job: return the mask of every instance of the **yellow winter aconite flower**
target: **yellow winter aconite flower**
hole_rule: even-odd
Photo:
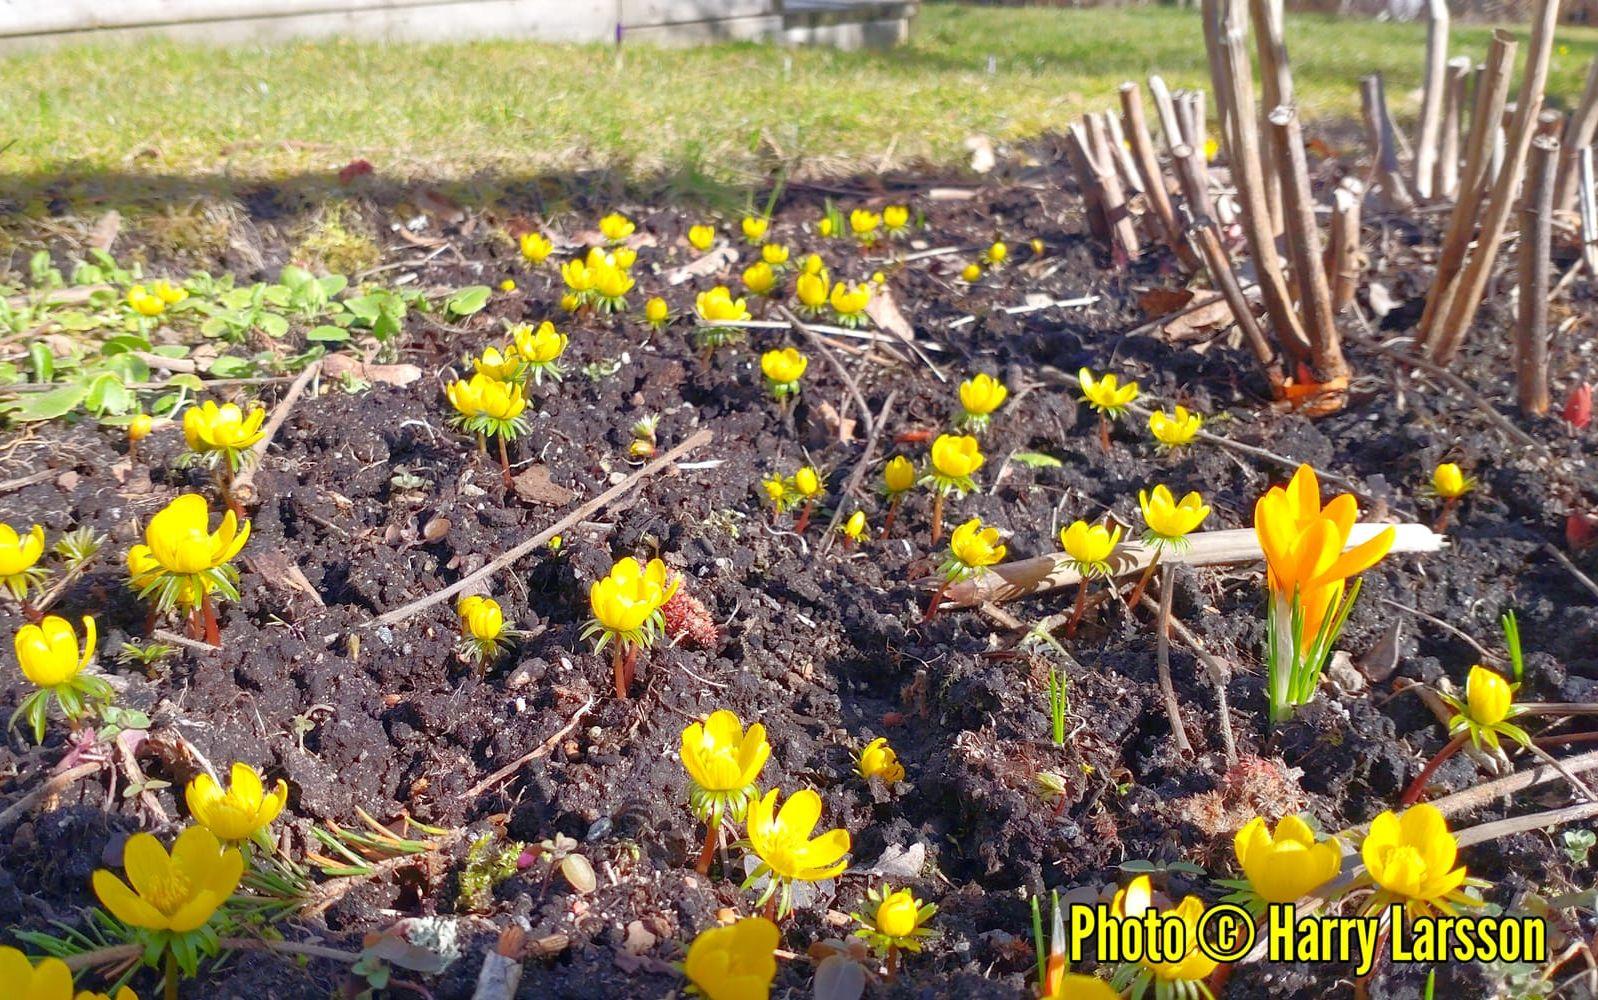
[[[885,465],[883,470],[884,490],[890,497],[901,494],[911,489],[916,483],[917,475],[915,466],[908,458],[898,455],[889,460]]]
[[[836,529],[851,543],[856,543],[866,536],[868,528],[867,518],[864,511],[856,510]]]
[[[1279,820],[1273,834],[1262,817],[1254,817],[1234,835],[1234,850],[1237,861],[1255,895],[1266,903],[1291,903],[1328,882],[1339,873],[1341,862],[1341,845],[1335,837],[1318,842],[1314,832],[1299,816],[1289,815]]]
[[[612,243],[619,243],[632,235],[635,230],[635,224],[625,216],[619,213],[611,212],[599,220],[599,230],[606,240]]]
[[[160,296],[151,292],[142,285],[135,285],[129,288],[126,297],[127,302],[134,312],[144,317],[151,318],[159,316],[166,311],[166,303]]]
[[[1472,667],[1467,678],[1465,700],[1446,693],[1441,696],[1456,712],[1448,721],[1450,734],[1468,733],[1476,748],[1497,748],[1500,736],[1507,737],[1524,747],[1530,747],[1530,737],[1522,728],[1510,721],[1525,711],[1513,703],[1516,687],[1496,672],[1478,664]]]
[[[781,513],[791,507],[790,496],[788,481],[779,474],[775,474],[762,480],[761,485],[764,493],[777,512]]]
[[[696,295],[696,310],[701,320],[709,322],[745,321],[750,318],[745,298],[733,299],[728,289],[719,285]]]
[[[1446,500],[1455,500],[1474,489],[1478,483],[1474,478],[1465,475],[1457,463],[1442,463],[1437,466],[1432,475],[1431,483],[1432,491],[1439,497]]]
[[[1481,905],[1460,890],[1468,882],[1465,866],[1455,867],[1458,845],[1442,813],[1432,805],[1420,804],[1408,809],[1400,816],[1389,810],[1375,817],[1361,846],[1361,857],[1366,869],[1365,882],[1372,883],[1379,889],[1364,906],[1364,913],[1377,914],[1393,903],[1402,903],[1411,916],[1418,917],[1439,912],[1452,913],[1455,905]]]
[[[1002,265],[1008,258],[1009,250],[1007,244],[1001,241],[996,241],[983,253],[983,259],[988,265],[996,267]]]
[[[149,290],[166,305],[174,305],[185,301],[189,296],[189,292],[180,286],[176,286],[163,279],[155,282],[151,285]]]
[[[761,248],[761,257],[763,262],[774,268],[780,268],[788,264],[790,256],[789,248],[784,244],[768,243]]]
[[[147,413],[140,412],[134,415],[129,421],[127,428],[127,436],[130,443],[136,443],[147,438],[153,429],[153,418]]]
[[[770,295],[777,286],[777,277],[771,266],[764,261],[757,261],[743,271],[742,278],[743,282],[750,292],[757,295]]]
[[[247,415],[234,403],[219,405],[209,400],[185,410],[183,424],[186,442],[192,452],[210,461],[224,461],[232,471],[238,471],[249,458],[251,448],[265,435],[261,428],[267,415],[264,407],[254,406]]]
[[[651,327],[657,330],[662,328],[669,322],[670,316],[669,306],[664,299],[657,296],[646,300],[644,311],[645,319]]]
[[[819,254],[811,253],[802,262],[801,269],[804,273],[826,277],[828,273],[824,260]]]
[[[760,863],[743,884],[747,888],[769,874],[770,880],[760,900],[761,905],[781,887],[782,897],[779,907],[779,919],[791,909],[791,888],[794,881],[821,881],[837,877],[847,865],[846,856],[850,848],[850,834],[844,829],[832,829],[812,839],[811,835],[821,817],[822,803],[818,794],[808,788],[795,792],[778,810],[776,804],[780,792],[775,788],[750,803],[746,827],[748,843]]]
[[[916,898],[909,888],[894,890],[888,883],[879,888],[870,890],[867,896],[868,912],[851,915],[864,926],[855,933],[880,951],[895,949],[919,953],[923,939],[931,935],[931,931],[923,926],[937,913],[937,906]]]
[[[874,777],[880,777],[886,783],[894,783],[904,780],[906,773],[895,752],[889,745],[886,738],[879,737],[873,740],[860,752],[857,763],[857,771],[861,777],[869,781]]]
[[[758,245],[763,242],[769,227],[769,219],[757,216],[746,216],[741,221],[741,230],[747,242],[754,245]]]
[[[834,221],[832,217],[824,215],[817,221],[817,234],[824,238],[834,236]]]
[[[866,310],[871,298],[870,285],[840,282],[832,286],[830,297],[830,303],[837,316],[840,325],[855,327],[863,326],[866,321]]]
[[[1270,595],[1268,627],[1268,691],[1273,722],[1287,718],[1295,706],[1305,704],[1313,697],[1324,664],[1358,591],[1358,584],[1345,596],[1346,581],[1377,563],[1390,550],[1396,533],[1390,526],[1358,546],[1349,547],[1351,533],[1359,514],[1353,495],[1341,494],[1322,507],[1318,479],[1312,467],[1302,464],[1287,487],[1273,487],[1256,504],[1254,526],[1267,566],[1267,582]]]
[[[1060,536],[1063,549],[1071,558],[1084,579],[1093,575],[1109,576],[1111,572],[1110,559],[1123,535],[1123,529],[1117,525],[1113,529],[1104,524],[1089,524],[1082,520],[1077,520],[1061,531]]]
[[[1215,139],[1211,137],[1207,137],[1204,143],[1204,154],[1206,161],[1213,162],[1219,152],[1219,142]]]
[[[908,224],[911,212],[907,206],[899,205],[889,205],[883,209],[881,220],[884,227],[891,234],[896,236],[901,234]]]
[[[573,259],[561,265],[561,272],[563,280],[569,290],[581,298],[586,296],[592,291],[594,279],[591,269],[582,259]]]
[[[950,555],[941,568],[944,578],[951,581],[965,578],[973,574],[976,570],[1002,561],[1007,551],[1006,546],[1001,543],[998,529],[990,526],[984,526],[979,518],[973,518],[956,527],[950,536]]]
[[[1091,407],[1108,417],[1118,417],[1139,394],[1139,388],[1137,382],[1128,382],[1124,385],[1120,384],[1119,377],[1111,372],[1097,378],[1085,367],[1078,372],[1082,397]]]
[[[268,793],[259,773],[247,763],[235,762],[231,769],[229,786],[225,791],[211,774],[201,773],[190,782],[185,791],[185,800],[194,821],[224,843],[239,843],[249,840],[265,841],[265,829],[280,815],[287,801],[288,789],[284,781],[279,779]]]
[[[588,272],[591,283],[591,297],[602,313],[608,313],[624,310],[627,306],[625,296],[637,283],[626,270],[617,264],[609,262],[601,262],[596,266],[590,267]]]
[[[757,793],[756,782],[771,753],[764,726],[756,722],[745,729],[737,714],[727,710],[717,710],[703,722],[694,722],[684,728],[681,735],[681,756],[683,765],[691,780],[690,804],[695,814],[708,823],[718,823],[723,817],[737,822],[742,820],[749,800]]]
[[[784,348],[771,350],[763,353],[760,362],[762,372],[772,393],[780,400],[799,391],[799,380],[808,368],[808,358],[792,346]]]
[[[80,648],[77,635],[69,621],[58,616],[48,615],[37,624],[27,624],[19,628],[14,638],[14,648],[22,672],[27,679],[39,688],[53,688],[70,683],[87,667],[95,652],[97,633],[95,619],[89,616],[83,616],[84,640]]]
[[[1139,505],[1147,527],[1145,542],[1157,546],[1179,546],[1186,544],[1186,536],[1197,528],[1207,517],[1211,509],[1197,492],[1189,492],[1178,503],[1167,486],[1159,483],[1151,492],[1139,490]]]
[[[781,939],[777,926],[763,917],[745,917],[728,926],[711,928],[700,933],[690,945],[682,970],[697,992],[709,1000],[768,1000],[776,969],[775,952]]]
[[[866,209],[856,209],[850,212],[848,219],[851,231],[857,240],[868,245],[876,241],[877,231],[882,221],[881,216]]]
[[[0,982],[5,984],[8,1000],[137,1000],[136,994],[127,986],[120,987],[113,998],[104,993],[81,991],[75,993],[71,970],[64,961],[55,957],[42,958],[37,966],[33,966],[22,952],[12,947],[0,946]]]
[[[1177,961],[1157,962],[1145,960],[1139,979],[1145,990],[1151,980],[1161,984],[1192,984],[1196,987],[1214,971],[1218,963],[1199,948],[1198,926],[1206,908],[1200,897],[1189,895],[1170,912],[1186,926],[1182,939],[1186,944],[1185,955]],[[1127,886],[1116,893],[1112,902],[1112,914],[1117,917],[1138,919],[1155,906],[1150,880],[1147,875],[1139,875]],[[1133,990],[1141,994],[1142,990],[1134,985]]]
[[[446,396],[457,413],[455,423],[468,432],[513,440],[527,430],[523,415],[526,408],[526,399],[520,384],[496,380],[480,374],[474,374],[467,380],[457,380],[446,386]]]
[[[531,232],[520,235],[519,240],[519,248],[524,259],[535,264],[542,263],[553,251],[553,244],[551,240],[537,232]]]
[[[941,493],[955,493],[961,496],[975,488],[971,476],[986,462],[977,440],[972,436],[943,434],[934,440],[930,454],[932,470],[929,477],[935,489]]]
[[[43,554],[45,537],[43,526],[35,524],[26,535],[21,535],[10,525],[0,521],[0,583],[19,601],[24,600],[29,590],[42,583],[45,573],[37,564]]]
[[[811,316],[819,315],[826,307],[829,295],[829,283],[825,273],[806,271],[796,279],[795,294],[800,304],[800,311]]]
[[[521,367],[521,362],[513,348],[508,348],[502,352],[498,347],[487,347],[482,354],[471,359],[474,370],[485,377],[499,381],[513,381],[517,376]]]
[[[546,376],[556,380],[560,379],[564,373],[559,362],[569,343],[569,336],[556,330],[552,323],[544,321],[535,329],[524,324],[516,327],[510,332],[516,357],[526,366],[527,371],[521,374],[524,379],[529,373],[536,384]]]
[[[715,243],[716,231],[713,225],[698,224],[690,227],[687,234],[689,243],[696,249],[703,251],[708,250]]]
[[[978,263],[972,262],[965,265],[961,272],[961,279],[968,283],[974,283],[980,280],[983,275],[983,267]]]
[[[197,494],[182,494],[149,520],[145,536],[150,555],[164,573],[188,576],[199,575],[225,567],[240,551],[251,533],[248,519],[241,524],[231,510],[225,512],[215,533],[208,529],[209,511],[205,498]]]
[[[590,586],[590,602],[594,617],[586,634],[603,633],[598,645],[600,649],[611,639],[637,645],[648,645],[660,627],[659,610],[675,591],[678,584],[675,579],[670,579],[664,563],[658,558],[644,564],[631,557],[625,557],[614,564],[609,574]]]
[[[174,841],[170,854],[152,834],[138,832],[127,840],[122,854],[127,883],[104,868],[93,873],[92,885],[99,900],[114,917],[134,927],[180,934],[202,928],[239,885],[244,865],[241,853],[235,848],[223,848],[216,835],[199,826],[186,828]]]
[[[501,281],[498,288],[505,293],[511,293],[516,291],[517,287],[514,279],[506,278]]]
[[[1172,414],[1156,410],[1149,415],[1149,429],[1163,450],[1171,450],[1190,444],[1196,437],[1202,425],[1203,419],[1200,414],[1188,411],[1184,406],[1177,405]]]
[[[70,623],[57,616],[46,616],[39,623],[23,625],[14,636],[14,648],[21,672],[39,689],[25,696],[10,718],[8,728],[20,719],[27,719],[37,742],[42,742],[51,703],[58,705],[69,722],[75,725],[89,704],[109,702],[114,693],[104,678],[85,672],[95,653],[97,634],[94,618],[83,617],[84,635],[81,647]]]
[[[980,373],[961,383],[959,387],[959,397],[962,407],[961,424],[980,431],[986,428],[992,413],[1002,405],[1008,396],[1008,390],[1002,382],[985,373]]]
[[[464,635],[477,640],[491,642],[499,639],[506,630],[506,624],[501,606],[494,599],[480,595],[470,595],[461,599],[456,608]]]
[[[1041,1000],[1120,1000],[1121,994],[1102,979],[1089,975],[1073,973],[1063,973],[1056,980],[1051,991]]]
[[[823,494],[825,490],[825,485],[816,469],[810,466],[804,466],[796,471],[790,483],[790,489],[801,498],[808,499],[813,499]]]

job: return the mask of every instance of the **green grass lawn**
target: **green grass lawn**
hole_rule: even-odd
[[[550,45],[516,42],[422,45],[315,42],[278,47],[214,49],[167,44],[67,48],[0,59],[0,156],[0,169],[26,191],[133,175],[268,179],[329,172],[360,156],[386,175],[452,180],[491,176],[514,178],[581,168],[612,168],[633,179],[667,175],[735,185],[766,174],[777,158],[798,157],[809,174],[964,160],[964,140],[975,132],[1006,140],[1060,127],[1086,108],[1111,106],[1117,84],[1158,69],[1175,86],[1203,85],[1204,65],[1197,13],[1171,8],[1095,9],[1003,9],[935,4],[924,9],[908,47],[881,54],[735,44],[693,49]],[[1301,103],[1309,120],[1357,113],[1357,77],[1374,69],[1386,72],[1396,115],[1407,120],[1417,107],[1424,32],[1421,26],[1296,16],[1288,27]],[[1569,105],[1598,44],[1598,30],[1564,29],[1549,88],[1555,104]],[[1454,52],[1481,56],[1491,29],[1465,25],[1454,32]]]

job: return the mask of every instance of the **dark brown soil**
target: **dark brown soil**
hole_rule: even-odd
[[[825,512],[804,539],[770,522],[757,482],[810,456],[836,496],[862,453],[863,428],[840,445],[824,411],[855,415],[837,372],[814,357],[790,429],[760,389],[756,351],[790,338],[762,331],[701,367],[680,324],[650,338],[637,313],[569,325],[573,366],[626,357],[617,374],[545,387],[512,459],[586,499],[631,470],[624,451],[634,420],[659,413],[663,449],[708,426],[716,441],[687,460],[720,464],[667,473],[494,583],[509,618],[531,634],[481,678],[454,656],[455,615],[445,603],[395,627],[364,628],[370,617],[440,588],[556,519],[565,510],[505,497],[496,466],[447,425],[442,383],[458,357],[498,339],[502,321],[553,317],[553,268],[528,272],[490,240],[444,228],[465,261],[422,268],[422,284],[520,283],[456,334],[416,322],[403,353],[427,373],[414,385],[308,397],[296,406],[262,471],[248,554],[281,553],[305,575],[321,602],[289,588],[269,563],[245,563],[241,603],[224,609],[221,652],[183,654],[155,681],[110,663],[119,642],[146,636],[146,617],[119,572],[137,525],[201,474],[174,470],[180,435],[157,435],[130,472],[115,437],[86,424],[6,434],[2,480],[48,465],[68,474],[0,497],[1,520],[108,532],[108,557],[59,606],[100,618],[102,662],[125,686],[122,703],[146,709],[215,762],[247,760],[290,782],[293,843],[311,822],[355,823],[357,810],[532,841],[569,834],[599,871],[599,889],[583,897],[531,870],[497,887],[492,909],[463,922],[463,957],[427,988],[435,998],[466,998],[497,927],[570,936],[569,948],[527,965],[519,997],[664,996],[682,984],[669,965],[721,907],[749,908],[738,874],[703,879],[690,871],[700,838],[675,753],[684,724],[722,706],[767,726],[775,750],[762,782],[820,791],[827,821],[849,828],[862,870],[891,848],[922,844],[927,864],[909,884],[939,905],[939,939],[882,996],[1023,997],[1032,965],[1026,892],[1108,885],[1129,861],[1196,862],[1217,878],[1232,874],[1227,832],[1204,830],[1202,796],[1226,785],[1213,688],[1185,649],[1173,651],[1175,682],[1195,756],[1178,755],[1155,686],[1155,648],[1147,618],[1096,612],[1074,642],[1068,744],[1049,742],[1043,660],[994,655],[1010,638],[987,615],[958,611],[921,624],[929,561],[924,498],[910,501],[893,538],[817,556]],[[1554,455],[1547,461],[1504,439],[1466,399],[1405,378],[1348,330],[1360,377],[1346,411],[1315,422],[1269,409],[1245,353],[1217,342],[1204,351],[1139,334],[1138,290],[1177,282],[1157,260],[1117,273],[1083,235],[1076,198],[1045,176],[983,187],[971,201],[910,200],[926,213],[925,246],[1011,241],[1015,261],[970,291],[952,280],[962,258],[937,258],[888,271],[893,292],[947,374],[845,358],[874,413],[896,391],[880,454],[923,455],[926,444],[900,442],[946,425],[960,376],[986,369],[1018,390],[986,436],[980,492],[951,506],[951,520],[978,516],[1008,532],[1012,557],[1055,551],[1060,525],[1108,511],[1137,524],[1136,491],[1157,482],[1205,493],[1215,528],[1248,527],[1255,498],[1292,470],[1208,446],[1161,458],[1142,426],[1119,426],[1109,455],[1098,449],[1095,418],[1051,374],[1085,365],[1134,375],[1151,397],[1198,406],[1218,432],[1363,483],[1381,518],[1431,520],[1436,509],[1417,494],[1437,461],[1462,460],[1483,482],[1456,515],[1447,552],[1389,558],[1371,572],[1341,645],[1359,658],[1396,622],[1403,628],[1396,678],[1461,681],[1477,654],[1449,632],[1382,602],[1410,605],[1494,646],[1500,612],[1515,608],[1530,652],[1526,698],[1598,701],[1598,606],[1544,547],[1562,547],[1566,511],[1598,505],[1592,431],[1573,437],[1558,420],[1522,421],[1509,402],[1506,295],[1489,301],[1458,371]],[[1331,830],[1389,809],[1445,736],[1413,695],[1327,693],[1297,721],[1267,733],[1259,656],[1264,614],[1257,570],[1191,573],[1176,596],[1176,613],[1238,670],[1228,687],[1239,752],[1300,769],[1304,806]],[[88,878],[142,822],[132,802],[85,783],[15,828],[0,859],[0,925],[37,930],[92,903]],[[662,555],[723,627],[716,649],[663,648],[644,658],[637,696],[615,700],[607,663],[580,640],[588,584],[622,554]],[[438,863],[361,885],[305,929],[345,944],[402,916],[454,912],[462,844]],[[1464,852],[1496,904],[1592,885],[1593,865],[1574,867],[1555,837],[1529,833]],[[209,973],[208,996],[325,996],[343,977],[335,963],[254,956]],[[778,210],[775,236],[859,279],[883,264],[798,231],[817,215],[823,192],[792,188]],[[1349,970],[1247,966],[1232,976],[1231,995],[1319,996]],[[856,910],[871,879],[853,873],[784,927],[789,950],[844,931],[827,914]],[[642,276],[686,261],[681,210],[620,205],[660,241],[640,254]],[[58,729],[37,749],[13,735],[0,757],[14,801],[66,750]],[[896,794],[870,789],[853,774],[853,751],[887,735],[909,770]],[[592,695],[596,705],[553,750],[487,794],[464,795],[481,777],[550,739]],[[1029,294],[1102,297],[1092,307],[984,317],[951,332],[950,319],[1019,303]],[[1427,970],[1379,971],[1372,996],[1418,996]],[[1554,396],[1592,373],[1592,357],[1558,346]],[[1439,968],[1439,995],[1487,990],[1480,967]],[[1475,823],[1569,799],[1565,787],[1470,815]],[[1028,623],[1060,609],[1073,595],[1055,592],[1006,608]],[[660,942],[638,958],[621,947],[630,921],[643,920]],[[1061,808],[1043,804],[1032,785],[1040,769],[1066,778]],[[1457,790],[1481,779],[1462,756],[1438,772],[1438,786]],[[809,963],[784,961],[778,982],[808,996]],[[1426,276],[1388,267],[1395,295],[1420,295]],[[181,796],[160,792],[168,834],[184,820]],[[1016,450],[1056,455],[1058,469],[1003,461]],[[708,279],[663,291],[680,314]],[[25,693],[9,668],[0,681],[0,712]],[[1595,288],[1585,276],[1570,286],[1576,309],[1591,311]],[[1212,891],[1207,881],[1172,875],[1170,892]],[[146,759],[150,775],[181,784],[181,769]],[[848,500],[882,521],[874,490]],[[1030,261],[1029,238],[1047,240],[1046,259]],[[1404,333],[1402,309],[1380,336]],[[20,624],[7,606],[0,634]],[[422,527],[448,521],[434,542]]]

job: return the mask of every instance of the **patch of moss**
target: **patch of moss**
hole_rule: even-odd
[[[315,273],[351,275],[375,267],[381,261],[381,249],[370,229],[353,212],[336,205],[328,208],[304,229],[291,251],[291,261]]]
[[[184,206],[169,206],[163,211],[129,221],[124,225],[136,235],[143,234],[145,246],[141,255],[147,260],[156,259],[178,261],[198,269],[217,270],[228,248],[236,217],[233,205],[196,201]]]

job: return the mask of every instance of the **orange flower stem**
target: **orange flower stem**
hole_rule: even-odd
[[[477,435],[477,442],[478,454],[486,456],[487,453],[486,440],[483,434],[479,432]]]
[[[245,518],[245,512],[235,498],[232,490],[233,480],[233,472],[228,461],[224,460],[217,467],[217,478],[219,494],[225,505],[234,513],[235,517],[241,520]]]
[[[24,597],[19,602],[20,609],[28,623],[32,623],[36,624],[42,620],[44,614],[30,601]]]
[[[767,899],[763,912],[764,917],[776,924],[777,921],[777,905],[775,892],[771,897]]]
[[[898,968],[899,949],[896,946],[890,945],[887,952],[886,961],[886,979],[892,981],[896,976]]]
[[[953,581],[946,578],[940,585],[934,593],[924,613],[923,622],[928,622],[935,618],[942,600]]]
[[[138,451],[137,442],[130,441],[128,447],[128,456],[131,463],[136,463],[139,461],[138,456]]]
[[[794,530],[795,534],[803,535],[808,526],[814,507],[814,501],[807,501],[795,523]]]
[[[1109,453],[1111,449],[1110,430],[1110,422],[1108,416],[1101,413],[1099,424],[1099,441],[1101,448],[1105,453]]]
[[[1451,497],[1445,499],[1440,513],[1433,528],[1434,533],[1441,534],[1446,531],[1458,499]]]
[[[883,532],[883,537],[888,537],[892,535],[893,526],[903,498],[903,493],[893,495],[885,518]]]
[[[1065,633],[1067,638],[1074,638],[1079,624],[1086,609],[1086,597],[1091,577],[1084,576],[1079,584],[1078,595],[1071,618],[1067,622]]]
[[[1129,608],[1136,608],[1141,597],[1151,580],[1159,561],[1160,550],[1156,548],[1153,558],[1142,574],[1126,602]]]
[[[940,491],[935,494],[932,513],[930,544],[936,547],[942,536],[942,526],[944,499],[944,494]]]
[[[1419,800],[1428,782],[1442,764],[1462,748],[1469,736],[1469,730],[1461,732],[1452,739],[1438,752],[1415,779],[1406,788],[1400,800],[1400,806],[1412,805]]]
[[[708,874],[719,842],[720,826],[720,813],[714,813],[707,825],[707,832],[704,844],[696,866],[696,871],[703,876]]]
[[[166,957],[164,972],[164,982],[163,993],[165,1000],[178,1000],[178,983],[179,979],[177,961],[174,953],[168,950]]]
[[[498,435],[497,438],[499,455],[503,473],[504,482],[507,489],[513,488],[513,478],[508,457],[506,440],[504,435]]]
[[[214,605],[210,594],[206,593],[202,598],[200,610],[204,633],[204,641],[213,647],[220,647],[219,625]]]
[[[631,684],[636,651],[631,645],[619,643],[613,649],[613,669],[616,693],[617,697],[622,700],[628,700],[628,690]]]

